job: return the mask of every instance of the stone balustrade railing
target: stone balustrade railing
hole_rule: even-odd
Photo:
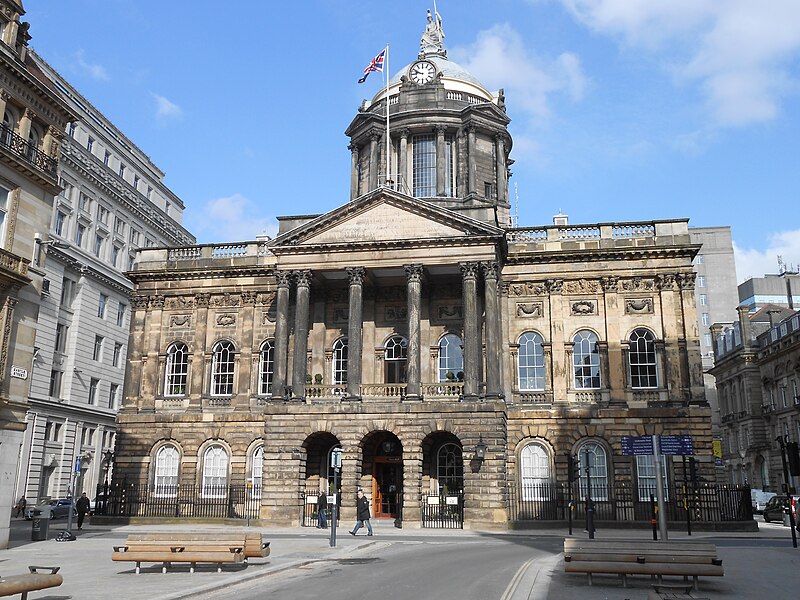
[[[509,229],[506,233],[507,242],[525,243],[540,242],[614,240],[640,240],[653,238],[660,235],[688,235],[688,223],[682,219],[675,221],[664,221],[609,223],[573,225],[557,225]]]
[[[27,278],[30,261],[5,250],[0,247],[0,269],[14,274],[23,278]]]

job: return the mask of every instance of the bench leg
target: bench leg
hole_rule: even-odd
[[[137,575],[140,574],[140,562],[136,562],[135,572]]]
[[[591,586],[593,585],[592,574],[593,573],[587,573],[589,585]]]
[[[221,573],[222,569],[222,563],[218,563],[217,573]]]
[[[627,588],[627,575],[623,573],[624,574],[620,574],[621,580],[622,578],[623,588]]]
[[[693,576],[693,588],[695,591],[699,591],[699,583],[698,576]]]
[[[28,598],[28,592],[26,591],[21,593],[21,600],[27,600]]]
[[[190,562],[190,573],[194,573],[195,571],[196,563],[192,562],[191,564]]]

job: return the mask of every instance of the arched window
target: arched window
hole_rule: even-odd
[[[225,449],[219,445],[211,445],[205,451],[203,455],[202,488],[202,497],[224,497],[227,492],[228,455]]]
[[[441,382],[454,381],[462,381],[464,364],[463,351],[460,337],[454,334],[446,334],[439,340],[439,352],[438,379]]]
[[[520,457],[520,468],[523,500],[542,500],[550,497],[548,488],[550,481],[550,459],[546,450],[540,443],[530,443],[523,448]]]
[[[401,336],[393,336],[386,342],[384,351],[385,375],[385,383],[405,383],[407,370],[407,340]]]
[[[636,328],[629,337],[629,360],[631,387],[635,389],[650,388],[658,388],[655,339],[652,332],[643,328]]]
[[[253,453],[251,464],[251,475],[253,487],[252,492],[254,498],[261,498],[263,466],[263,453],[264,449],[263,446],[258,446]]]
[[[440,494],[449,494],[463,491],[463,477],[464,473],[463,462],[462,449],[458,444],[452,443],[446,443],[439,448],[437,455],[437,479],[438,489]]]
[[[180,458],[179,450],[173,444],[166,444],[159,448],[156,455],[154,473],[154,493],[156,497],[176,497],[178,489],[178,481]]]
[[[543,344],[542,338],[538,333],[530,332],[525,332],[520,337],[518,341],[519,346],[518,353],[518,384],[520,390],[544,390],[545,386],[545,374]]]
[[[581,499],[586,499],[588,485],[591,485],[591,495],[593,500],[603,501],[609,499],[607,455],[605,449],[601,445],[596,442],[588,442],[580,447],[578,454],[578,465],[580,477],[580,495]],[[589,465],[589,475],[587,480],[586,466]]]
[[[0,130],[0,143],[5,146],[10,146],[12,135],[14,128],[14,119],[11,113],[7,109],[3,116],[3,122],[2,127]]]
[[[272,387],[274,368],[274,344],[273,340],[267,340],[261,345],[259,357],[258,394],[262,396],[272,395]]]
[[[640,501],[649,501],[650,495],[656,496],[657,488],[657,481],[654,457],[651,455],[636,455],[636,464],[638,483],[638,495]],[[661,454],[662,480],[665,500],[669,500],[669,488],[667,476],[667,457]]]
[[[600,355],[598,345],[598,336],[590,330],[583,330],[576,333],[573,339],[573,355],[574,385],[575,389],[599,389],[601,385],[600,364]]]
[[[184,396],[187,392],[188,368],[188,349],[185,343],[178,342],[169,346],[167,350],[165,374],[165,381],[164,396]]]
[[[343,385],[347,383],[348,348],[348,343],[346,338],[338,338],[333,346],[333,360],[332,383],[335,385]]]
[[[234,394],[234,380],[235,350],[233,344],[228,341],[223,341],[216,344],[213,349],[212,359],[211,396],[229,396]]]

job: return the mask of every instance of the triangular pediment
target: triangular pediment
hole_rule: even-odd
[[[407,243],[414,240],[424,241],[449,239],[454,241],[476,236],[502,237],[502,230],[424,201],[386,190],[379,189],[291,231],[275,239],[270,246],[281,247],[336,246],[346,244],[382,244]]]

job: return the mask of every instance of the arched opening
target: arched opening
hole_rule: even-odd
[[[395,434],[388,431],[377,431],[369,434],[362,441],[363,456],[360,486],[367,495],[371,494],[372,511],[375,518],[392,518],[399,521],[401,515],[401,503],[403,483],[403,475],[402,444]]]
[[[434,432],[427,436],[422,442],[423,454],[423,481],[422,486],[424,495],[443,495],[462,493],[464,486],[464,473],[463,450],[460,440],[450,432]]]
[[[304,489],[303,498],[304,507],[302,525],[307,527],[316,526],[319,522],[319,504],[320,492],[324,492],[325,497],[325,509],[327,510],[335,497],[341,498],[341,477],[335,477],[333,468],[331,464],[331,456],[335,448],[341,448],[341,444],[337,437],[329,432],[316,432],[307,437],[303,444],[306,456]],[[331,519],[331,512],[329,511],[322,516]]]

